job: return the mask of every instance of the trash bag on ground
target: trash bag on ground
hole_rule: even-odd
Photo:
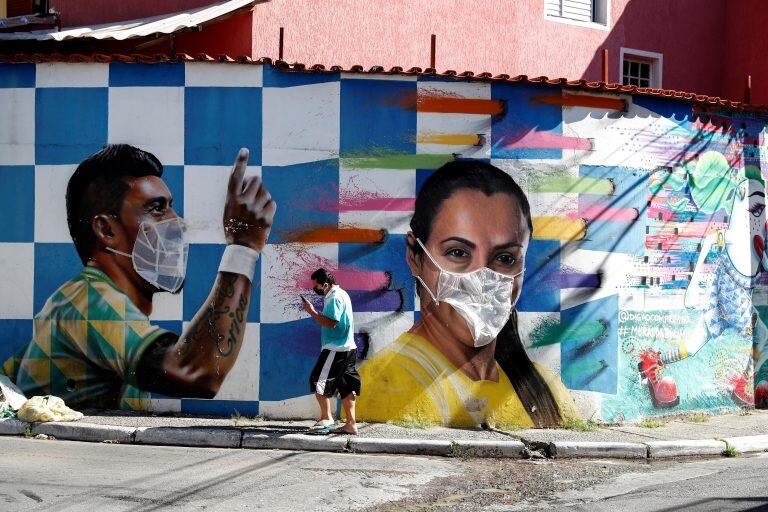
[[[83,417],[82,413],[73,410],[66,406],[64,401],[60,398],[55,396],[48,395],[46,396],[35,396],[26,401],[18,411],[17,415],[20,420],[28,422],[72,421],[77,421]]]
[[[18,410],[27,400],[27,399],[21,390],[6,376],[0,374],[0,408],[4,403],[9,408],[14,411]]]

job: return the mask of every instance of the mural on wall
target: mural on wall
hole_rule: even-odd
[[[84,63],[0,64],[0,114],[11,121],[13,132],[0,130],[0,255],[5,263],[0,279],[15,295],[0,297],[0,363],[30,390],[58,393],[73,404],[217,414],[262,414],[278,418],[314,416],[316,404],[304,385],[319,351],[319,328],[305,313],[300,301],[315,268],[330,268],[353,302],[362,386],[358,417],[379,421],[411,418],[452,425],[501,424],[544,427],[572,417],[618,420],[692,409],[720,410],[768,402],[766,304],[764,117],[665,98],[597,93],[543,83],[370,73],[282,71],[269,65],[188,62],[144,64]],[[166,200],[167,224],[139,229],[141,213],[127,232],[147,233],[145,247],[166,241],[168,279],[155,289],[184,288],[146,300],[146,288],[85,273],[66,221],[66,188],[77,166],[108,143],[128,143],[156,156],[163,168],[150,179]],[[241,179],[259,183],[279,207],[264,238],[252,283],[228,287],[215,274],[232,233],[222,226],[233,159],[241,146],[251,151]],[[117,237],[109,261],[140,276],[132,240],[114,219],[104,218]],[[194,364],[182,358],[189,339],[213,318],[222,324],[201,333],[212,350]],[[190,376],[206,376],[205,367],[219,370],[214,386]],[[171,375],[172,383],[141,377]]]

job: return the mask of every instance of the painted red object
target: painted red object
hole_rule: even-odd
[[[762,379],[755,388],[755,397],[754,395],[755,406],[759,408],[768,408],[768,381]]]
[[[746,372],[741,374],[730,379],[730,385],[732,386],[731,395],[738,406],[745,407],[753,406],[755,403],[755,398],[752,383],[748,380]]]
[[[640,361],[638,365],[642,380],[647,384],[655,408],[671,408],[679,405],[679,397],[677,393],[677,387],[674,378],[670,376],[662,376],[664,366],[660,360],[660,353],[651,349],[646,349],[640,355]]]

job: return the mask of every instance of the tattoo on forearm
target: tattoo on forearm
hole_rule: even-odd
[[[234,312],[228,312],[228,315],[232,321],[228,330],[227,344],[225,348],[223,348],[221,343],[224,337],[222,335],[221,339],[217,338],[217,349],[222,356],[228,356],[232,351],[238,341],[237,337],[241,332],[244,319],[245,311],[248,305],[248,298],[243,294],[238,301],[238,305]]]
[[[204,343],[206,338],[214,340],[218,353],[224,357],[230,355],[238,341],[238,336],[243,330],[242,325],[245,319],[245,314],[249,301],[247,294],[241,294],[236,309],[232,312],[229,306],[222,304],[227,300],[235,296],[235,283],[237,279],[237,275],[223,273],[220,278],[215,291],[213,299],[206,312],[193,328],[189,335],[184,338],[183,343],[179,350],[179,355],[186,355],[191,348],[192,344]],[[225,331],[227,335],[222,334],[217,326],[220,319],[225,316],[230,320],[229,326]]]

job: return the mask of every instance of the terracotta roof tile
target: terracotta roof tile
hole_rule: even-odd
[[[713,106],[768,115],[768,105],[756,105],[688,92],[664,89],[645,88],[621,84],[589,81],[583,79],[571,80],[564,78],[550,78],[545,76],[529,77],[525,75],[512,76],[505,74],[493,75],[487,72],[475,73],[471,71],[458,72],[454,70],[439,72],[432,68],[413,67],[407,70],[401,67],[393,67],[388,70],[381,66],[374,66],[366,70],[362,65],[354,65],[348,68],[335,65],[329,67],[319,64],[308,66],[301,63],[290,63],[265,57],[254,60],[247,56],[232,57],[227,55],[212,56],[207,54],[190,55],[181,53],[174,56],[163,54],[95,54],[90,55],[74,54],[37,54],[0,55],[0,63],[21,63],[66,62],[74,63],[93,62],[107,63],[112,62],[144,63],[167,62],[220,62],[271,65],[284,71],[297,72],[332,73],[339,72],[393,75],[428,76],[470,79],[476,81],[521,83],[542,83],[561,86],[570,89],[649,96],[676,99],[707,106]]]

